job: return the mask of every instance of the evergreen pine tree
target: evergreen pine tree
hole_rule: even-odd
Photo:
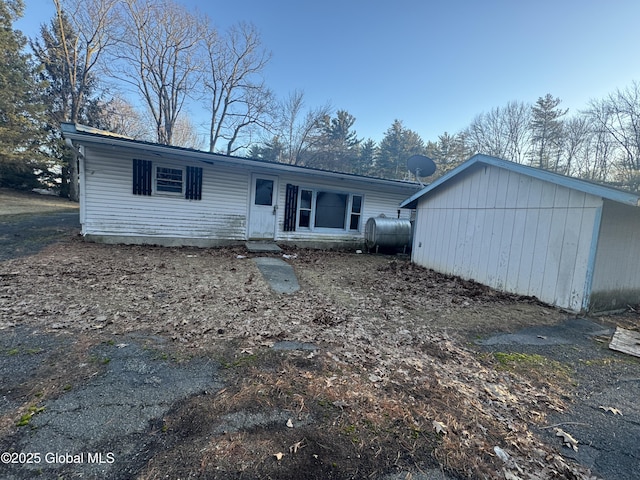
[[[539,97],[531,112],[532,116],[531,125],[533,149],[533,164],[540,168],[547,169],[557,170],[559,166],[558,161],[560,154],[561,145],[563,138],[563,124],[562,117],[569,111],[558,108],[561,101],[559,98],[554,98],[550,93],[543,97]]]
[[[35,69],[28,54],[22,52],[27,42],[21,32],[13,29],[13,23],[22,16],[24,8],[22,0],[0,0],[0,185],[16,188],[32,188],[38,185],[38,173],[46,169],[45,158],[40,150],[41,140],[43,106],[39,96]]]
[[[94,95],[97,85],[97,79],[87,66],[88,62],[82,50],[77,46],[82,43],[64,11],[60,11],[51,21],[50,26],[42,25],[39,39],[31,42],[31,47],[41,66],[41,77],[47,86],[43,92],[47,105],[47,143],[53,160],[61,170],[61,194],[77,201],[77,185],[73,184],[77,176],[74,156],[63,141],[60,130],[60,122],[74,122],[100,127],[103,120],[102,104]]]
[[[386,131],[383,139],[380,144],[377,158],[375,175],[385,178],[390,178],[403,179],[409,176],[406,163],[411,156],[417,154],[424,154],[426,150],[424,142],[420,136],[415,132],[409,129],[405,128],[400,120],[395,120],[391,127]]]

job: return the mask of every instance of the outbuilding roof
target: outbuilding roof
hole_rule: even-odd
[[[478,164],[488,165],[504,169],[541,180],[624,204],[634,206],[640,206],[640,195],[608,186],[528,166],[482,154],[476,154],[467,161],[441,177],[401,203],[400,208],[406,208],[415,209],[420,199],[431,194],[442,186],[454,181],[457,176]]]
[[[121,135],[75,123],[61,123],[61,128],[64,138],[71,141],[77,141],[82,144],[94,144],[109,147],[129,149],[133,149],[161,157],[165,156],[178,159],[237,166],[268,169],[278,172],[285,172],[303,174],[312,174],[317,177],[329,178],[333,180],[353,180],[388,188],[415,189],[419,188],[419,183],[410,181],[385,179],[309,167],[213,153],[204,151],[137,140]]]

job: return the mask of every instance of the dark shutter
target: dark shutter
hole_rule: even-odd
[[[285,209],[284,216],[284,231],[295,231],[296,224],[297,202],[298,190],[298,186],[287,184],[286,189]]]
[[[133,195],[151,195],[152,173],[152,162],[147,160],[143,160],[133,159]]]
[[[203,171],[201,167],[192,167],[188,166],[186,169],[186,179],[185,198],[189,200],[201,200],[202,192],[202,171]]]

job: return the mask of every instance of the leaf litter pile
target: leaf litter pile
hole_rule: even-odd
[[[511,479],[590,478],[586,470],[562,456],[562,443],[546,445],[539,436],[549,412],[563,410],[566,399],[562,381],[547,372],[533,376],[503,369],[492,355],[475,351],[471,342],[478,335],[561,321],[565,315],[532,299],[496,292],[484,286],[417,267],[403,257],[289,249],[285,260],[293,266],[302,289],[291,295],[275,294],[268,286],[244,247],[210,249],[99,245],[75,240],[57,244],[34,256],[0,263],[0,329],[7,331],[24,324],[49,332],[73,334],[78,343],[116,341],[132,334],[166,338],[173,359],[206,356],[220,362],[226,388],[195,395],[173,405],[154,433],[162,435],[162,447],[138,470],[136,478],[380,478],[397,473],[408,479],[434,468],[441,469],[452,478],[504,478]],[[7,434],[7,421],[0,424]]]

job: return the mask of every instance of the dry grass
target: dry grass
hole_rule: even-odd
[[[0,216],[7,215],[34,213],[48,213],[58,211],[77,210],[79,207],[77,203],[55,196],[38,194],[39,193],[17,191],[12,189],[0,188]]]

